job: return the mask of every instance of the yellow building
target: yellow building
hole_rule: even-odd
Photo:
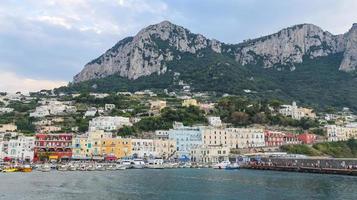
[[[119,159],[122,158],[126,157],[131,156],[132,152],[131,154],[132,147],[131,140],[130,138],[122,138],[119,137],[115,138],[110,138],[102,139],[101,142],[102,157],[109,156],[114,156]]]
[[[182,104],[183,107],[196,106],[198,106],[198,103],[196,99],[185,99]]]
[[[154,148],[155,156],[160,157],[166,159],[174,155],[176,151],[176,140],[166,139],[168,140],[156,139],[152,142],[154,143]]]
[[[102,145],[102,140],[112,138],[112,133],[108,132],[104,132],[103,130],[98,130],[89,132],[85,135],[80,135],[72,139],[72,158],[75,159],[101,159],[103,158],[103,154]]]

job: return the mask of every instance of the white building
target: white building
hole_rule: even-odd
[[[230,149],[227,147],[223,147],[215,146],[217,147],[207,146],[204,145],[196,149],[191,150],[191,154],[192,156],[191,160],[192,162],[203,163],[211,164],[214,163],[218,163],[225,160],[228,160],[229,158]]]
[[[218,127],[222,126],[222,122],[220,118],[221,117],[217,117],[212,116],[208,117],[207,118],[209,125],[213,126],[214,127]]]
[[[328,141],[345,141],[351,138],[357,138],[357,128],[355,127],[347,127],[332,125],[328,125],[326,126],[325,126],[327,133]]]
[[[314,113],[312,109],[305,108],[299,107],[296,104],[296,102],[293,102],[292,105],[284,105],[280,106],[283,108],[279,109],[279,113],[285,116],[289,116],[293,118],[294,119],[299,120],[304,117],[311,118],[316,118],[316,114]]]
[[[90,108],[85,112],[84,116],[87,117],[94,117],[96,115],[97,111],[98,110],[94,107],[91,108]]]
[[[168,133],[169,137],[169,139],[175,140],[176,142],[177,155],[180,157],[185,157],[190,158],[191,156],[191,150],[200,147],[202,144],[202,128],[198,127],[188,127],[182,126],[179,124],[175,124],[174,129],[170,129]]]
[[[135,157],[142,158],[155,157],[156,155],[155,156],[154,140],[150,139],[133,139],[131,140],[132,144],[132,155]]]
[[[130,118],[118,116],[113,117],[109,116],[100,116],[102,117],[97,117],[92,119],[89,123],[89,130],[97,130],[114,131],[119,129],[123,127],[124,126],[132,126],[129,119]]]
[[[12,132],[17,130],[17,126],[14,124],[0,124],[0,132]]]
[[[105,109],[106,111],[110,111],[114,109],[115,109],[115,104],[105,104]]]
[[[206,127],[203,132],[202,138],[204,146],[219,146],[228,147],[231,149],[252,148],[257,147],[261,147],[265,146],[265,140],[264,133],[263,129],[257,128],[225,128],[227,129],[220,128],[216,128]]]
[[[228,128],[227,130],[231,132],[232,132],[232,136],[238,138],[238,148],[245,148],[264,147],[265,145],[265,141],[264,130],[260,128]]]
[[[8,152],[7,157],[9,157],[15,160],[28,161],[32,161],[34,156],[34,150],[35,142],[35,138],[33,137],[18,136],[18,138],[16,139],[10,139],[8,143]]]
[[[0,109],[0,113],[10,113],[14,111],[14,109],[12,108],[7,108],[1,107]]]
[[[155,138],[162,139],[168,139],[169,137],[169,131],[167,130],[156,130],[155,133]]]

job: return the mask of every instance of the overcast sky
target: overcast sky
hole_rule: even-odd
[[[238,43],[245,39],[258,37],[276,32],[283,28],[300,23],[313,23],[334,34],[341,34],[347,31],[357,19],[357,0],[220,0],[108,0],[0,0],[0,91],[20,91],[37,90],[43,88],[51,88],[65,84],[91,60],[97,57],[124,37],[134,35],[141,29],[147,26],[164,20],[168,20],[189,29],[195,33],[200,33],[209,38],[214,38],[226,43]]]

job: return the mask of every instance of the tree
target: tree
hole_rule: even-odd
[[[248,124],[249,116],[249,115],[243,112],[233,112],[231,116],[231,122],[236,125],[246,125]]]

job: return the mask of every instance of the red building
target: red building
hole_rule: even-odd
[[[284,136],[285,134],[281,132],[275,131],[266,131],[264,132],[265,136],[265,146],[268,147],[278,147],[282,145],[283,145],[284,141]]]
[[[34,159],[34,161],[45,160],[51,160],[70,159],[72,155],[72,139],[73,135],[65,133],[66,134],[36,134],[35,137]]]
[[[298,139],[304,144],[311,144],[315,143],[317,137],[315,136],[317,135],[307,133],[303,133],[303,134],[298,135]]]

